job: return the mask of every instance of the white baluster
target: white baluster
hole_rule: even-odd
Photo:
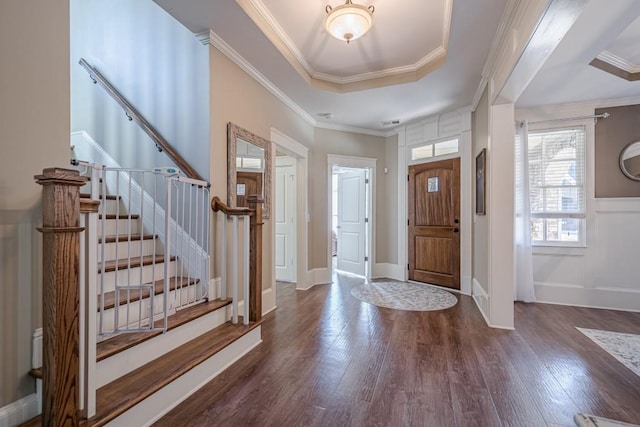
[[[249,261],[250,239],[250,215],[243,215],[244,230],[243,261],[244,266],[243,271],[243,297],[244,301],[243,312],[243,323],[248,326],[249,320]]]
[[[232,303],[232,323],[237,325],[238,319],[238,217],[235,215],[231,217],[233,222],[232,231]]]

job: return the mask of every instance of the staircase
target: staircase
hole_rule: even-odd
[[[175,214],[167,213],[164,240],[145,220],[145,197],[140,197],[137,205],[128,185],[116,185],[121,194],[108,194],[107,188],[113,189],[107,174],[92,173],[91,181],[100,181],[100,189],[94,187],[79,194],[85,232],[80,236],[87,254],[80,263],[87,266],[87,271],[80,271],[80,300],[86,299],[85,316],[80,315],[79,411],[83,426],[139,426],[151,424],[261,342],[260,316],[246,310],[244,318],[237,315],[237,300],[218,298],[218,291],[199,275],[190,270],[199,263],[185,258],[195,252],[191,244],[189,251],[177,250],[186,227]],[[58,416],[52,408],[47,408],[48,394],[57,393],[44,383],[44,416]],[[47,365],[40,369],[34,369],[33,376],[47,379]],[[39,416],[25,425],[41,425]],[[91,259],[92,247],[97,255],[95,261]],[[176,234],[176,243],[166,238]],[[92,197],[97,193],[100,207]],[[182,215],[193,220],[196,215]],[[197,185],[187,179],[187,184]],[[241,213],[248,218],[246,210]]]

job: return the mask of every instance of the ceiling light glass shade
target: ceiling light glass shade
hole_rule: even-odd
[[[327,14],[324,20],[324,27],[326,31],[334,37],[348,43],[352,40],[358,39],[368,32],[373,24],[373,18],[374,6],[365,7],[365,6],[354,4],[349,0],[344,4],[331,9],[331,5],[326,7]]]

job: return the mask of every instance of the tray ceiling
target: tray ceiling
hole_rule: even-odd
[[[257,0],[235,0],[287,60],[308,83],[317,88],[340,92],[346,92],[417,81],[446,62],[453,0],[406,0],[402,2],[391,0],[355,0],[358,4],[375,6],[373,27],[365,36],[348,44],[332,37],[322,29],[326,4],[336,7],[343,4],[342,0],[322,1]]]

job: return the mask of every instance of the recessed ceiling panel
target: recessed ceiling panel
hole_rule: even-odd
[[[348,43],[335,39],[324,30],[323,23],[327,6],[336,7],[345,3],[341,0],[301,1],[281,0],[236,0],[262,31],[310,84],[326,89],[337,91],[348,91],[397,84],[399,75],[406,82],[419,80],[445,62],[451,21],[452,0],[407,0],[400,2],[393,0],[353,0],[358,4],[375,7],[373,28],[363,37]]]

